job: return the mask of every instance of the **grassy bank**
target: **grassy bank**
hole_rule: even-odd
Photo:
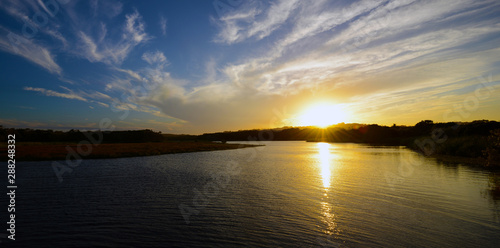
[[[235,149],[255,146],[256,145],[236,144],[226,144],[207,142],[196,142],[192,141],[176,142],[170,142],[133,143],[123,143],[101,144],[95,146],[91,145],[91,151],[87,150],[87,146],[80,147],[75,143],[65,143],[57,142],[47,143],[35,142],[17,143],[15,157],[16,161],[37,161],[64,160],[70,154],[76,154],[84,159],[105,158],[114,158],[159,155],[164,154],[209,151]],[[0,149],[0,156],[2,161],[7,161],[7,146],[2,146]],[[75,157],[70,156],[72,160]]]

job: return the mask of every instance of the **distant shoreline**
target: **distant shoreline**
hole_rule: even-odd
[[[228,144],[208,142],[182,141],[171,141],[167,142],[130,143],[108,143],[84,146],[74,143],[52,142],[33,142],[17,143],[16,148],[15,161],[49,161],[64,160],[68,158],[73,159],[101,159],[148,156],[179,153],[185,153],[236,149],[259,146],[261,145],[239,144]],[[0,153],[1,161],[7,161],[7,147],[0,147]]]

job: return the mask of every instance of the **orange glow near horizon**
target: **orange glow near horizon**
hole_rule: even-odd
[[[331,125],[343,122],[346,122],[347,115],[343,109],[338,105],[331,104],[327,103],[317,103],[309,107],[299,115],[297,125],[306,126],[315,126],[325,128]]]

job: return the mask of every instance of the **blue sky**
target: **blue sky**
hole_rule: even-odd
[[[379,123],[389,125],[393,123],[411,125],[423,119],[439,121],[468,121],[478,119],[500,120],[500,2],[492,0],[471,1],[372,0],[352,1],[240,1],[236,0],[194,1],[105,1],[50,0],[26,1],[6,0],[0,2],[0,65],[2,69],[0,124],[9,127],[68,129],[97,129],[102,119],[110,120],[117,129],[151,129],[164,132],[197,134],[207,132],[295,125],[299,113],[313,103],[326,102],[340,106],[347,113],[345,122]]]

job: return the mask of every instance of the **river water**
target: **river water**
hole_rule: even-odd
[[[497,247],[500,242],[500,201],[489,192],[489,172],[462,165],[443,164],[402,147],[377,147],[354,144],[338,144],[276,141],[257,148],[116,159],[85,160],[71,172],[64,174],[62,182],[58,182],[50,162],[18,162],[16,173],[17,178],[16,203],[16,241],[12,242],[4,237],[0,241],[13,247],[340,247]]]

